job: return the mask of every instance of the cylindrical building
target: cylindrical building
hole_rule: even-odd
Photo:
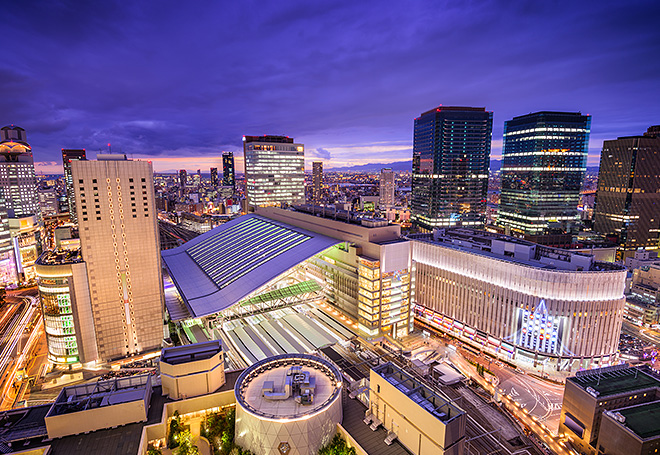
[[[284,354],[259,361],[242,372],[235,384],[236,413],[235,441],[241,447],[263,455],[303,455],[314,454],[334,436],[338,425],[342,420],[342,377],[337,367],[330,362],[317,356],[302,354]]]
[[[87,278],[86,266],[78,250],[67,250],[47,251],[40,256],[36,262],[36,271],[40,298],[48,349],[48,357],[51,362],[63,365],[92,362],[97,359],[97,352],[89,289]]]
[[[617,351],[623,313],[626,270],[623,266],[595,261],[592,256],[539,245],[512,237],[464,228],[435,230],[434,234],[413,241],[413,288],[416,318],[419,322],[440,330],[480,349],[522,365],[544,369],[570,370],[585,367],[607,365],[613,361]]]

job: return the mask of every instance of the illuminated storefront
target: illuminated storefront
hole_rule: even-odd
[[[58,250],[45,252],[35,263],[35,267],[48,349],[48,357],[51,362],[62,365],[68,365],[93,361],[97,359],[97,352],[86,271],[86,265],[82,260],[79,250]]]
[[[455,337],[475,347],[504,359],[536,367],[546,361],[549,366],[564,370],[608,364],[615,360],[623,314],[626,269],[613,264],[596,262],[591,256],[546,247],[506,236],[463,228],[435,232],[434,237],[416,238],[413,244],[413,289],[414,313],[418,321]]]

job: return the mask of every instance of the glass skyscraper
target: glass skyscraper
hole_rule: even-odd
[[[305,199],[304,182],[304,144],[295,144],[293,138],[282,136],[243,136],[245,164],[246,185],[248,204],[252,206],[278,206],[282,204],[288,204],[303,203]]]
[[[566,231],[579,220],[577,208],[586,170],[591,117],[580,113],[556,112],[538,112],[517,117],[505,122],[504,136],[501,197],[497,223],[508,228],[513,232],[535,236],[547,234],[550,226]]]
[[[412,199],[411,207],[412,217],[416,224],[425,229],[458,225],[477,227],[484,226],[485,217],[492,130],[492,113],[483,108],[465,107],[448,107],[440,106],[422,114],[414,123]]]
[[[217,167],[214,167],[210,168],[210,173],[211,183],[212,187],[217,187],[219,183],[218,176],[218,171]]]
[[[223,152],[222,158],[223,168],[223,174],[222,185],[230,187],[235,188],[235,168],[233,152]]]
[[[660,238],[660,126],[653,126],[642,136],[621,137],[615,140],[605,141],[601,155],[596,203],[594,211],[594,230],[602,234],[615,236],[621,250],[621,257],[631,256],[637,248],[657,249]]]

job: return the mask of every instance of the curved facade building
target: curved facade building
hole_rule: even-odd
[[[54,363],[64,365],[89,362],[97,359],[97,352],[89,289],[87,280],[86,265],[83,261],[79,251],[59,250],[44,252],[36,262],[36,272],[47,343],[49,360]]]
[[[433,235],[417,238],[413,243],[413,264],[415,315],[418,321],[449,334],[478,348],[525,366],[549,369],[567,370],[611,363],[616,355],[623,314],[626,270],[623,266],[595,261],[592,256],[539,245],[508,236],[461,228],[435,231]]]
[[[235,438],[238,445],[255,453],[267,455],[302,455],[315,454],[324,445],[328,443],[337,431],[337,424],[342,422],[342,377],[337,367],[330,362],[317,356],[301,354],[285,354],[268,358],[256,363],[242,373],[236,382],[235,388],[236,402],[236,417]]]

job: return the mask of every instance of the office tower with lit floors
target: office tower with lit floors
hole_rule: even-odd
[[[43,233],[43,224],[37,189],[32,150],[26,139],[26,133],[24,129],[16,126],[7,126],[0,129],[0,188],[3,193],[10,231],[14,248],[15,264],[20,281],[31,281],[35,279],[34,268],[34,263],[39,255]]]
[[[394,173],[392,169],[388,168],[383,168],[385,169],[381,169],[380,175],[379,196],[379,205],[381,209],[386,208],[393,207],[395,202],[395,188]]]
[[[69,210],[69,215],[70,219],[73,223],[77,223],[75,196],[75,192],[73,188],[73,183],[71,173],[71,160],[86,160],[86,153],[85,149],[62,149],[62,154],[67,201]]]
[[[217,167],[214,167],[210,168],[210,173],[211,183],[212,187],[216,187],[219,185],[218,174],[218,169]]]
[[[292,204],[301,203],[305,201],[304,180],[304,145],[294,143],[294,139],[284,136],[265,136],[243,136],[247,197],[249,206],[279,206],[283,204]]]
[[[87,267],[99,358],[105,360],[122,357],[161,347],[163,335],[163,294],[159,244],[153,186],[153,170],[151,162],[127,160],[125,155],[109,154],[99,154],[96,161],[72,161],[72,174],[76,196],[82,257]]]
[[[0,186],[4,193],[4,199],[9,217],[16,218],[33,215],[39,215],[39,203],[36,188],[36,179],[31,146],[26,141],[26,134],[24,129],[16,126],[6,126],[0,129]]]
[[[616,241],[620,248],[619,255],[621,259],[635,255],[634,251],[640,248],[657,249],[660,238],[660,125],[651,127],[641,136],[622,137],[604,142],[601,155],[596,202],[594,213],[594,231],[610,236]]]
[[[416,225],[429,231],[436,227],[446,227],[458,225],[474,227],[482,227],[485,222],[486,205],[491,142],[493,113],[484,108],[440,106],[424,113],[414,121],[413,168],[411,212],[412,218]]]
[[[222,156],[223,170],[223,174],[222,185],[225,186],[235,187],[235,168],[234,157],[233,152],[223,152]]]
[[[501,198],[498,215],[498,225],[510,230],[512,235],[525,236],[530,240],[545,244],[565,245],[544,237],[553,233],[571,233],[579,219],[577,208],[586,171],[591,116],[579,113],[543,111],[516,117],[505,122],[504,133]]]
[[[315,204],[319,204],[321,200],[321,192],[323,180],[323,162],[319,161],[314,161],[312,164],[312,202]]]

